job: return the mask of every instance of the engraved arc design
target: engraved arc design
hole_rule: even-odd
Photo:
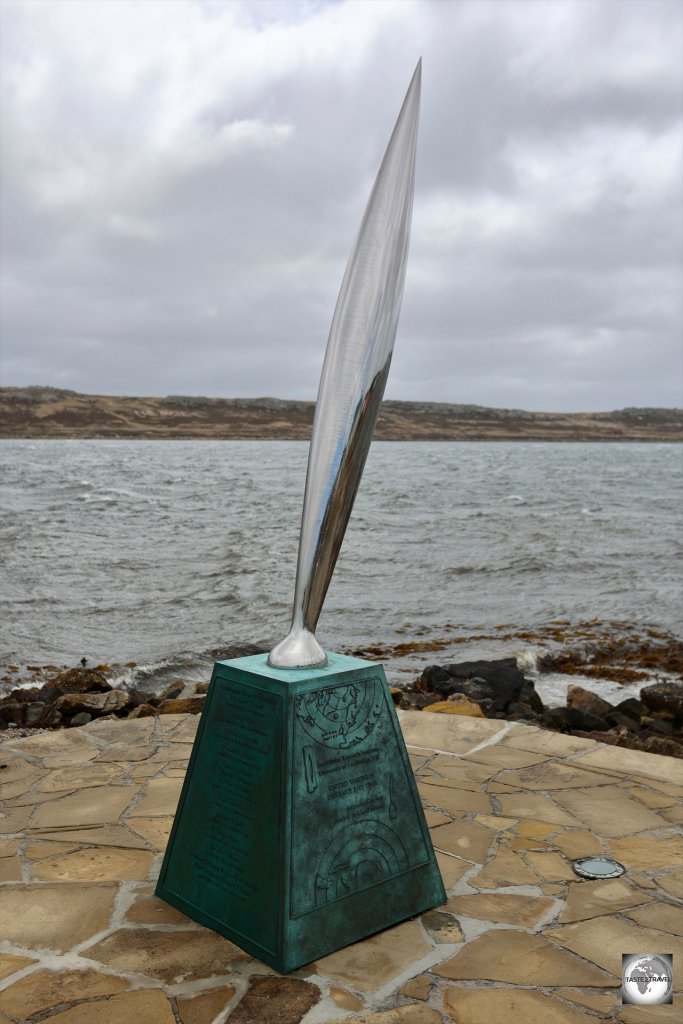
[[[296,716],[301,726],[310,738],[327,748],[346,749],[357,746],[373,733],[382,714],[384,703],[383,688],[377,679],[370,679],[315,691],[309,694],[299,695],[296,699]]]
[[[287,637],[271,651],[267,662],[275,668],[308,668],[326,664],[326,655],[314,634],[360,482],[379,411],[390,366],[404,286],[412,213],[422,65],[418,63],[378,172],[348,262],[331,325],[319,387],[309,453],[291,627]]]
[[[396,832],[382,822],[371,820],[362,820],[348,825],[335,835],[322,856],[316,877],[315,888],[315,901],[318,906],[340,899],[378,884],[408,869],[409,860],[402,842]]]

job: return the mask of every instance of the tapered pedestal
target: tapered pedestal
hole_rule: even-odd
[[[283,973],[445,901],[446,897],[392,701],[381,666],[345,656],[331,654],[325,668],[287,671],[268,667],[266,654],[216,663],[156,891],[158,896]]]

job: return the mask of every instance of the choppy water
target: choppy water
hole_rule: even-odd
[[[614,620],[680,631],[683,482],[680,446],[651,444],[374,443],[318,631],[322,644],[337,651],[381,646],[389,679],[407,681],[427,663],[512,653],[533,645],[509,634],[536,631],[552,620],[567,620],[567,633],[586,620]],[[92,662],[131,661],[153,667],[166,658],[170,676],[207,676],[206,649],[244,640],[271,645],[286,633],[292,596],[307,450],[304,442],[2,441],[0,447],[3,513],[0,531],[0,662],[73,664],[85,655]]]

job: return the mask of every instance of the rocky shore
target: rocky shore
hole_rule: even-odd
[[[411,686],[401,689],[392,687],[393,701],[401,708],[440,714],[451,714],[519,722],[616,746],[683,758],[683,650],[677,645],[659,649],[654,682],[641,686],[640,695],[614,703],[575,683],[568,685],[566,705],[546,707],[536,690],[533,680],[527,677],[513,657],[427,666]],[[180,678],[156,694],[109,682],[116,676],[115,665],[81,666],[65,669],[52,666],[28,666],[31,685],[14,686],[0,700],[0,730],[26,736],[37,730],[80,727],[101,718],[133,719],[170,714],[201,713],[209,681],[189,686]],[[626,652],[621,651],[622,665],[611,669],[598,660],[584,666],[564,653],[545,656],[546,667],[585,675],[632,681],[640,669],[623,665]],[[241,657],[263,650],[253,645],[236,645],[213,652],[217,659]],[[19,677],[19,668],[8,665],[1,680],[8,686]],[[650,663],[655,656],[650,648],[630,664]]]
[[[411,690],[394,691],[394,698],[401,707],[433,713],[455,714],[520,722],[559,732],[631,749],[683,758],[683,680],[659,681],[641,688],[639,699],[631,697],[614,704],[577,684],[569,684],[565,706],[546,707],[537,693],[533,682],[524,676],[513,657],[488,661],[463,662],[429,667],[423,671]]]

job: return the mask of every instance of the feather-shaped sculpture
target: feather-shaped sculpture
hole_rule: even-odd
[[[421,77],[421,60],[415,71],[376,178],[347,265],[332,322],[319,388],[308,461],[291,631],[271,652],[267,662],[276,668],[304,668],[325,665],[327,658],[314,634],[359,485],[378,416],[391,361],[404,285],[412,213]]]

